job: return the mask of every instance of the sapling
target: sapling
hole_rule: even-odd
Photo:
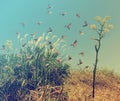
[[[96,73],[98,62],[99,53],[101,46],[101,42],[107,32],[111,31],[109,30],[113,28],[113,25],[112,24],[108,24],[108,22],[110,18],[109,16],[105,16],[104,18],[99,17],[101,16],[97,16],[96,15],[95,20],[98,24],[99,25],[95,24],[90,25],[90,28],[96,32],[97,34],[97,38],[91,38],[96,41],[95,48],[95,62],[93,72],[93,79],[92,90],[93,88],[92,92],[92,96],[94,99],[95,95],[95,87],[96,77]]]

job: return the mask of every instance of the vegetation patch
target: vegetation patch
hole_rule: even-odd
[[[4,44],[5,50],[6,51],[2,54],[0,54],[0,74],[1,72],[0,79],[0,100],[2,101],[3,99],[6,101],[24,101],[22,100],[26,98],[26,95],[30,95],[31,97],[31,92],[35,91],[40,87],[41,87],[40,95],[39,94],[40,98],[43,94],[44,97],[44,99],[46,99],[51,96],[54,91],[51,90],[55,90],[58,88],[63,85],[65,78],[69,76],[69,68],[70,66],[64,62],[58,51],[58,48],[60,48],[60,44],[63,42],[58,38],[54,39],[54,41],[52,44],[50,41],[51,36],[53,39],[53,36],[46,35],[46,37],[44,34],[41,36],[37,38],[34,38],[34,36],[29,40],[27,40],[30,36],[26,34],[23,38],[19,34],[18,37],[19,44],[20,48],[15,51],[12,46],[12,41],[7,41],[5,45]],[[58,95],[61,96],[62,93],[63,95],[63,91],[59,90],[60,95],[59,93]],[[56,98],[55,94],[53,94],[54,98]],[[45,93],[42,94],[42,91],[43,92]],[[31,99],[28,101],[32,101]]]

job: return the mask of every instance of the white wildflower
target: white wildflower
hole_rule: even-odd
[[[99,16],[96,16],[95,19],[95,20],[99,22],[103,19]]]
[[[105,16],[104,18],[107,20],[111,19],[110,18],[110,16]]]
[[[108,30],[110,29],[106,28],[104,29],[104,33],[106,33],[110,31]]]
[[[107,22],[110,18],[110,16],[105,16],[103,20],[103,23]]]
[[[89,26],[91,27],[90,28],[93,30],[94,30],[98,27],[94,24],[93,24]]]
[[[113,29],[115,27],[111,24],[109,24],[108,27],[109,29]]]

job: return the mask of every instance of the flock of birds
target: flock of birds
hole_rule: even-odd
[[[54,7],[49,4],[47,8],[47,13],[49,14],[53,14],[52,10],[50,10]],[[70,30],[72,27],[72,23],[69,23],[64,26],[67,30]],[[69,44],[71,45],[69,46],[76,47],[78,43],[78,40],[74,40],[73,43]],[[53,28],[51,27],[49,27],[47,31],[47,33],[52,33],[53,32]],[[60,13],[59,14],[59,15],[64,17],[65,16],[67,15],[67,12],[62,12]],[[88,26],[88,22],[86,21],[85,20],[82,26],[83,27],[87,27]],[[40,26],[44,23],[42,21],[38,21],[36,24],[39,26]],[[83,62],[80,58],[77,65],[78,65],[78,66],[82,64],[83,64]],[[26,23],[24,22],[22,22],[20,23],[22,27],[25,27],[26,25]],[[71,61],[72,59],[72,58],[69,54],[68,56],[68,61]],[[75,13],[77,14],[75,16],[79,18],[81,17],[79,13]],[[61,38],[63,41],[65,39],[65,35],[62,35]],[[80,52],[79,55],[81,55],[83,57],[84,56],[84,52]],[[79,31],[79,34],[81,35],[85,34],[81,31]],[[2,47],[2,48],[4,51],[6,47],[5,46],[4,44]],[[16,32],[17,35],[21,34],[19,33],[21,32]],[[25,47],[26,43],[21,46],[24,47]],[[52,44],[50,41],[47,43]],[[84,67],[86,68],[90,67],[88,66]],[[33,40],[37,41],[37,37],[36,39]]]

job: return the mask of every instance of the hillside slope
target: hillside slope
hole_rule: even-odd
[[[67,79],[65,83],[64,89],[68,92],[69,101],[93,101],[92,96],[91,98],[92,90],[92,72],[88,71],[90,70],[79,71],[71,70],[71,73],[70,78]],[[95,93],[95,97],[94,101],[120,101],[120,76],[115,74],[111,71],[105,70],[101,70],[97,71],[97,72]]]

